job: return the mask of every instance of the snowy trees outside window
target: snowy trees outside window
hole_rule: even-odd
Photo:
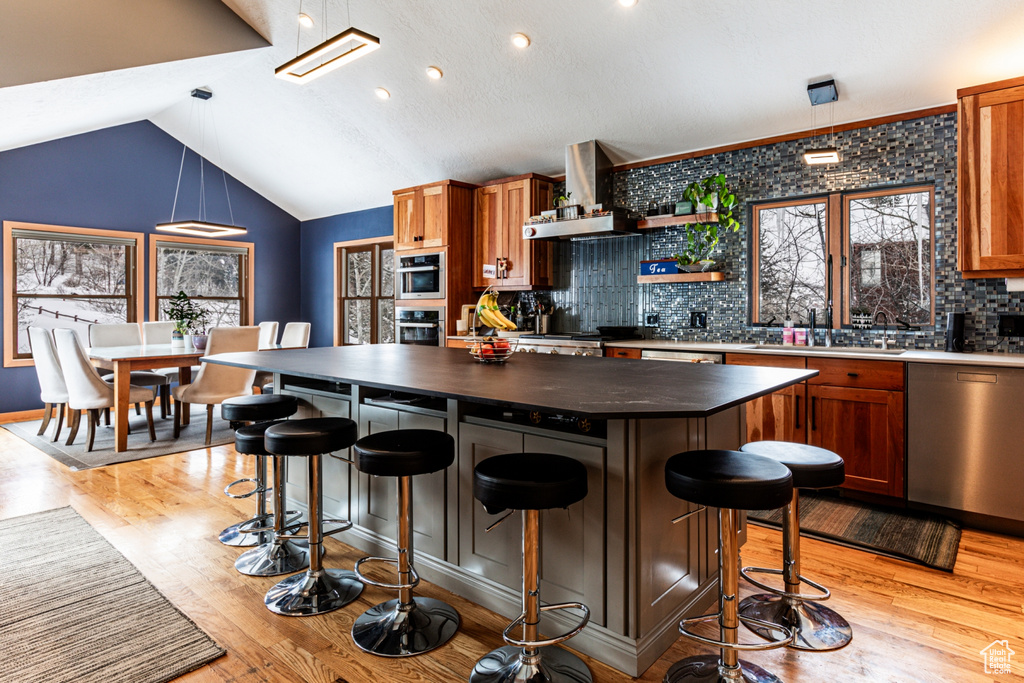
[[[339,300],[337,301],[336,320],[339,327],[337,337],[341,344],[393,343],[395,339],[394,306],[394,251],[391,241],[347,246],[340,244],[336,246]]]
[[[166,319],[165,309],[168,300],[180,291],[184,292],[207,312],[208,328],[251,324],[248,318],[248,299],[249,245],[173,242],[158,238],[155,258],[158,319]]]

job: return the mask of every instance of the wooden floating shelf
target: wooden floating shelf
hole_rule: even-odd
[[[718,222],[718,213],[701,213],[699,214],[694,214],[675,216],[656,216],[638,221],[637,225],[638,229],[648,229],[675,226],[699,222],[710,223]]]
[[[670,283],[693,282],[717,282],[725,280],[725,273],[720,271],[713,271],[709,272],[682,273],[670,274],[644,275],[637,276],[637,282],[642,284],[647,283]]]

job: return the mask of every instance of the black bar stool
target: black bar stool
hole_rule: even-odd
[[[265,605],[273,612],[287,616],[308,616],[326,613],[340,608],[357,598],[362,591],[363,585],[352,571],[323,568],[321,559],[323,538],[349,529],[352,523],[346,520],[324,519],[322,515],[322,454],[343,450],[353,445],[358,437],[358,427],[354,421],[344,418],[312,418],[279,422],[266,429],[265,446],[267,451],[277,456],[307,457],[308,470],[308,533],[303,535],[287,533],[277,534],[280,539],[308,541],[309,568],[305,572],[288,577],[271,588],[265,596]],[[324,523],[341,525],[325,534],[322,527]]]
[[[780,683],[780,679],[760,667],[738,658],[738,652],[783,647],[792,641],[793,635],[787,628],[738,615],[738,581],[739,567],[738,525],[740,510],[772,509],[784,506],[792,496],[792,476],[787,468],[776,461],[756,455],[726,450],[698,450],[676,454],[667,461],[665,467],[666,485],[671,495],[702,506],[675,519],[673,524],[703,511],[708,507],[719,508],[719,613],[684,619],[679,624],[680,633],[688,639],[720,648],[720,655],[700,655],[687,658],[673,664],[664,677],[665,683],[735,683],[739,681],[750,683]],[[784,636],[766,643],[742,644],[738,642],[739,621],[752,622]],[[719,641],[690,632],[688,626],[716,620],[719,625]]]
[[[844,460],[832,451],[805,444],[773,441],[747,443],[740,450],[775,460],[788,468],[792,474],[794,486],[792,497],[783,512],[783,569],[745,567],[740,571],[743,577],[757,587],[768,592],[747,597],[740,604],[740,614],[786,627],[793,631],[795,637],[789,647],[801,650],[826,651],[842,648],[852,641],[852,626],[834,610],[816,603],[829,599],[831,593],[826,587],[801,576],[800,567],[799,489],[825,489],[841,485],[845,478]],[[769,574],[782,575],[785,587],[781,590],[754,579],[750,574]],[[760,636],[770,638],[767,628],[749,627]],[[810,594],[800,593],[802,582],[817,592]]]
[[[539,606],[539,577],[540,509],[566,508],[586,497],[588,490],[586,466],[571,458],[547,453],[512,453],[492,457],[478,463],[474,472],[474,497],[480,500],[488,514],[498,514],[506,510],[511,511],[489,527],[488,532],[506,519],[516,510],[522,510],[523,536],[523,611],[502,633],[504,641],[509,644],[487,654],[477,662],[470,676],[470,683],[528,683],[536,681],[547,683],[591,683],[592,675],[585,663],[576,655],[562,648],[552,647],[582,632],[589,620],[590,609],[581,603],[567,603]],[[538,638],[540,612],[575,609],[583,613],[580,623],[566,634],[546,639]],[[522,626],[522,638],[515,638],[511,632]]]
[[[365,557],[356,562],[355,572],[361,581],[369,585],[398,591],[399,597],[376,605],[358,617],[352,626],[352,637],[358,647],[373,654],[388,657],[414,656],[435,649],[449,640],[455,633],[460,623],[459,615],[453,607],[439,600],[411,595],[420,580],[414,568],[413,534],[412,477],[445,469],[454,462],[455,443],[453,437],[446,433],[433,430],[393,430],[362,437],[354,446],[356,468],[365,474],[397,478],[398,518],[397,558]],[[361,572],[362,565],[369,562],[382,562],[394,564],[397,570],[397,583],[391,584],[372,580]]]
[[[256,455],[254,477],[237,480],[225,487],[224,493],[231,498],[242,499],[257,495],[257,510],[255,516],[243,522],[229,526],[220,533],[219,539],[222,544],[237,547],[252,547],[271,541],[271,529],[274,523],[274,515],[267,512],[266,501],[267,486],[266,481],[266,454],[249,451],[238,451],[238,444],[236,435],[236,451]],[[221,416],[235,427],[247,423],[256,423],[284,419],[298,411],[297,397],[280,395],[253,395],[226,399],[221,406]],[[234,487],[247,483],[253,484],[253,488],[245,493],[236,494],[231,492]]]

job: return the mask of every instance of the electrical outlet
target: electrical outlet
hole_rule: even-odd
[[[645,315],[645,327],[651,328],[652,327],[659,327],[659,312],[647,312]]]
[[[998,335],[1001,337],[1024,337],[1024,315],[1017,315],[999,314],[998,319]]]
[[[692,311],[690,314],[690,328],[699,328],[703,329],[707,327],[707,313],[704,311]]]

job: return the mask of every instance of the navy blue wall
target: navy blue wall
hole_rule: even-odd
[[[147,120],[3,152],[0,152],[0,220],[16,221],[152,233],[156,223],[169,221],[183,145]],[[235,223],[246,227],[249,233],[236,239],[255,243],[255,320],[277,320],[283,323],[300,319],[300,291],[281,283],[293,282],[300,267],[300,221],[232,177],[227,177]],[[33,367],[0,369],[0,413],[41,407]],[[196,218],[199,190],[199,160],[191,151],[186,159],[176,218]],[[206,164],[207,218],[213,222],[229,223],[220,170]],[[0,302],[0,320],[7,321]]]
[[[301,305],[301,320],[312,322],[310,346],[331,346],[333,342],[333,244],[337,242],[383,236],[393,234],[393,206],[387,206],[301,222]]]

